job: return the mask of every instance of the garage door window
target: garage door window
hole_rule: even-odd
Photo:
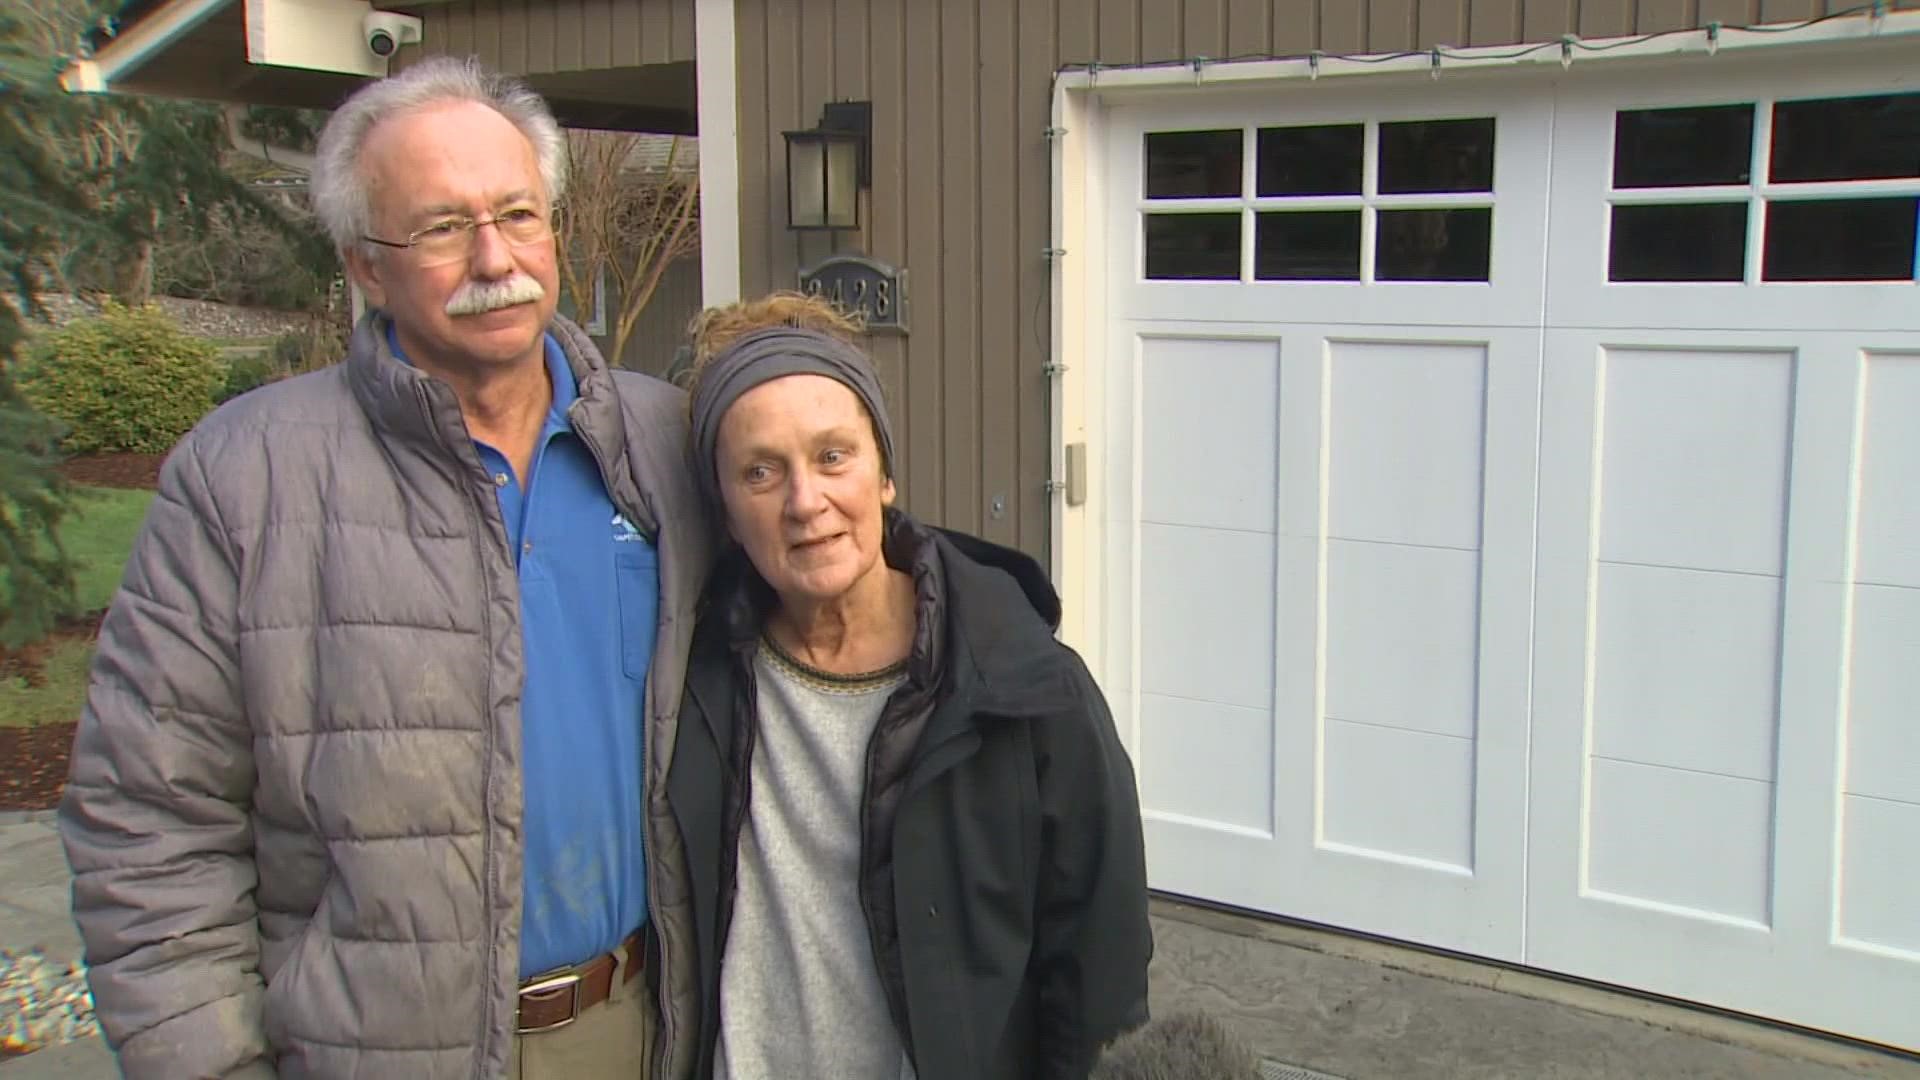
[[[1313,282],[1488,282],[1491,275],[1495,122],[1489,117],[1149,133],[1145,134],[1142,220],[1145,277],[1150,280]]]
[[[1803,282],[1912,281],[1920,272],[1920,93],[1619,111],[1615,117],[1608,273],[1613,282]]]

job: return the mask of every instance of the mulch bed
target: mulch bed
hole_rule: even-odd
[[[160,470],[166,454],[108,453],[72,457],[60,464],[57,471],[71,483],[100,487],[151,489],[157,487]]]
[[[28,727],[0,727],[0,810],[43,810],[57,807],[67,778],[68,764],[76,723],[70,720],[61,720]],[[17,650],[0,649],[0,678],[20,677],[33,684],[43,677],[42,664],[47,653],[59,642],[72,639],[94,639],[105,613],[101,611],[62,620],[50,636]]]
[[[105,614],[103,610],[76,616],[63,617],[57,622],[53,631],[44,638],[12,650],[0,645],[0,679],[21,678],[31,687],[42,685],[44,660],[60,642],[74,639],[91,640],[96,637]]]
[[[70,752],[76,726],[73,721],[26,727],[0,727],[0,810],[43,810],[57,807],[67,779]]]

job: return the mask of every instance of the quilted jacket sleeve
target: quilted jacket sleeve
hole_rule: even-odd
[[[1044,726],[1043,741],[1038,745],[1043,848],[1034,961],[1039,997],[1039,1065],[1036,1075],[1051,1080],[1084,1079],[1101,1046],[1148,1019],[1147,974],[1153,948],[1149,919],[1142,830],[1133,771],[1102,694],[1077,657],[1070,657],[1070,675],[1081,716]]]
[[[171,455],[114,603],[103,625],[58,823],[74,874],[73,901],[98,1016],[128,1080],[228,1077],[270,1080],[275,1074],[263,1028],[263,997],[249,805],[254,779],[251,730],[241,707],[237,661],[238,574],[195,440],[192,436]]]

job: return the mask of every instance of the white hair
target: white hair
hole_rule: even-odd
[[[375,81],[356,91],[334,111],[320,134],[310,188],[314,211],[339,251],[371,248],[361,239],[370,231],[372,211],[367,179],[360,168],[360,156],[370,132],[381,122],[404,113],[442,103],[469,101],[489,106],[509,121],[533,144],[548,200],[560,200],[566,184],[567,146],[565,135],[542,98],[517,79],[487,70],[477,59],[439,56],[422,60],[395,76]]]

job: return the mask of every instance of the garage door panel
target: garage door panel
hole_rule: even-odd
[[[1141,583],[1141,691],[1262,709],[1271,709],[1274,630],[1274,536],[1266,534],[1142,522],[1139,528],[1143,572]]]
[[[1845,717],[1847,723],[1848,761],[1845,791],[1856,795],[1920,804],[1920,722],[1916,722],[1916,691],[1914,673],[1920,670],[1920,589],[1874,585],[1858,585],[1853,600],[1850,701]],[[1916,908],[1915,922],[1920,924],[1920,908]]]
[[[1920,802],[1898,801],[1850,794],[1843,804],[1845,845],[1840,930],[1842,944],[1893,951],[1908,963],[1920,963],[1920,877],[1913,870],[1915,837],[1920,837]]]
[[[1273,816],[1273,712],[1268,709],[1256,709],[1151,693],[1141,694],[1141,737],[1138,772],[1143,813],[1153,817],[1172,818],[1199,829],[1214,826],[1262,836],[1271,836]]]
[[[1337,341],[1329,345],[1329,530],[1333,537],[1476,550],[1480,547],[1485,430],[1486,352],[1485,344]]]
[[[1475,747],[1473,739],[1329,718],[1325,727],[1324,846],[1342,848],[1347,854],[1418,861],[1468,873],[1473,872]]]
[[[1789,335],[1811,330],[1908,332],[1913,324],[1915,257],[1913,223],[1920,178],[1849,166],[1844,139],[1798,139],[1796,157],[1809,154],[1823,183],[1773,171],[1778,104],[1911,93],[1917,84],[1908,59],[1873,70],[1865,64],[1808,78],[1803,70],[1783,79],[1780,59],[1749,57],[1707,68],[1675,68],[1627,87],[1605,74],[1572,73],[1557,98],[1553,155],[1553,233],[1548,253],[1548,325],[1587,329],[1666,327],[1710,331],[1776,330]],[[1640,171],[1632,159],[1634,139],[1615,141],[1617,116],[1659,117],[1667,110],[1712,107],[1741,130],[1701,131],[1694,143],[1724,148],[1730,134],[1746,151],[1747,168],[1672,182],[1616,179]],[[1856,127],[1854,141],[1899,154],[1914,138],[1898,119],[1905,110],[1887,107],[1883,126]],[[1653,154],[1683,158],[1682,139],[1637,141]]]
[[[1638,763],[1773,782],[1777,744],[1781,581],[1773,577],[1603,563],[1596,565],[1595,630],[1591,734],[1594,754]]]
[[[1882,616],[1899,620],[1869,594],[1906,592],[1849,583],[1873,485],[1864,337],[1858,333],[1690,332],[1663,328],[1637,331],[1548,329],[1542,403],[1527,960],[1531,964],[1906,1045],[1920,1044],[1912,1013],[1887,1004],[1920,993],[1920,965],[1891,962],[1893,945],[1843,945],[1846,896],[1859,889],[1857,924],[1888,940],[1887,911],[1908,897],[1911,860],[1890,850],[1885,799],[1872,804],[1856,834],[1846,817],[1863,797],[1835,787],[1864,740],[1879,759],[1901,760],[1905,746],[1874,742],[1909,724],[1920,664],[1876,657]],[[1669,480],[1658,504],[1671,536],[1643,529],[1630,553],[1665,563],[1659,567],[1608,560],[1606,516],[1658,483],[1612,486],[1607,475],[1623,459],[1685,471],[1717,455],[1711,473],[1744,493],[1721,506],[1748,523],[1714,544],[1737,554],[1716,559],[1685,533],[1713,526],[1677,507],[1693,479]],[[1742,434],[1737,417],[1668,415],[1619,425],[1618,356],[1668,356],[1675,367],[1716,356],[1717,386],[1744,381],[1752,408]],[[1633,375],[1637,402],[1663,396],[1650,358]],[[1881,724],[1879,702],[1897,703],[1900,728]],[[1748,568],[1739,573],[1683,565],[1716,562]],[[1753,573],[1777,550],[1778,574]]]
[[[1326,718],[1471,740],[1476,736],[1478,703],[1480,562],[1477,552],[1329,539],[1327,553]],[[1382,784],[1382,795],[1398,790]]]
[[[1118,249],[1109,263],[1109,299],[1127,318],[1147,321],[1304,322],[1378,325],[1383,301],[1393,322],[1409,326],[1534,326],[1541,295],[1539,238],[1546,219],[1545,156],[1531,151],[1550,131],[1551,109],[1442,84],[1412,94],[1387,88],[1333,99],[1304,87],[1285,86],[1258,98],[1140,106],[1116,112],[1111,123],[1106,175],[1112,179],[1104,222]],[[1491,131],[1492,172],[1459,184],[1444,183],[1420,167],[1447,154],[1441,129],[1462,120],[1477,133],[1468,151],[1485,152],[1484,132]],[[1340,151],[1354,155],[1350,169],[1311,168],[1313,184],[1283,167],[1271,175],[1261,166],[1270,144],[1318,161]],[[1388,125],[1428,151],[1400,155],[1407,167],[1382,166],[1381,131]],[[1285,136],[1312,128],[1343,130],[1356,138],[1308,144]]]
[[[1680,924],[1704,917],[1766,926],[1770,920],[1773,783],[1596,756],[1591,762],[1591,806],[1586,872],[1589,894],[1603,901],[1622,899],[1669,907]]]
[[[1275,528],[1277,493],[1275,481],[1280,343],[1271,341],[1152,336],[1141,342],[1141,519],[1150,522],[1272,533]]]
[[[1713,351],[1637,346],[1603,348],[1602,363],[1599,521],[1601,557],[1609,561],[1775,575],[1781,572],[1794,363],[1791,351]]]
[[[1123,431],[1108,445],[1113,502],[1154,511],[1118,515],[1139,551],[1131,572],[1108,580],[1138,598],[1113,597],[1111,610],[1139,612],[1109,649],[1138,650],[1139,695],[1117,694],[1116,709],[1137,699],[1138,760],[1148,830],[1150,882],[1167,890],[1257,890],[1197,894],[1316,921],[1348,910],[1357,928],[1506,957],[1518,956],[1525,705],[1533,419],[1489,427],[1489,401],[1530,403],[1537,395],[1539,335],[1422,327],[1354,342],[1335,324],[1126,323],[1117,325],[1106,415]],[[1267,484],[1269,499],[1243,490],[1198,507],[1176,485],[1181,477],[1225,454],[1237,485]],[[1482,574],[1481,546],[1509,553],[1497,575]],[[1331,527],[1348,508],[1348,527],[1382,539],[1345,540]],[[1408,428],[1429,439],[1428,453],[1411,452]],[[1277,532],[1234,526],[1255,526],[1277,512]],[[1271,449],[1271,468],[1242,467]],[[1434,486],[1454,495],[1428,501]]]
[[[1864,352],[1866,379],[1862,436],[1857,581],[1920,588],[1920,499],[1913,496],[1913,484],[1920,471],[1920,385],[1920,353],[1867,348]]]

